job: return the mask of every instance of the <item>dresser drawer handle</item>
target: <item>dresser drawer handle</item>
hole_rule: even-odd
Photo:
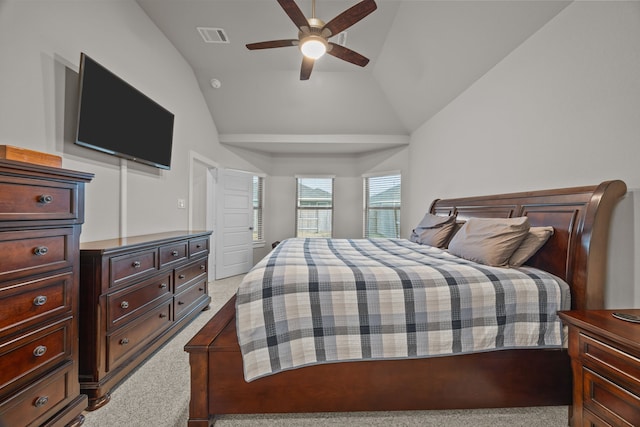
[[[198,290],[200,291],[204,291],[204,288],[203,287],[199,287]]]
[[[129,342],[128,338],[122,338],[119,342],[120,345],[127,345]]]
[[[129,304],[128,301],[122,301],[120,305],[120,306],[122,309],[126,309],[129,308]]]
[[[132,263],[132,267],[137,268],[139,268],[141,266],[141,262],[139,261],[135,261]]]
[[[186,276],[183,274],[181,274],[177,277],[180,279],[184,279]]]
[[[43,306],[47,301],[47,296],[41,295],[37,296],[36,296],[33,301],[33,305],[38,306]]]
[[[52,202],[53,201],[53,197],[54,196],[42,194],[44,195],[39,195],[37,199],[39,203],[44,204],[48,204]]]
[[[166,283],[162,283],[158,286],[162,289],[166,289],[167,288],[167,284]]]
[[[205,268],[205,265],[200,265],[200,270],[205,270],[206,266]]]
[[[38,345],[33,351],[34,356],[39,357],[43,356],[46,352],[47,351],[47,347],[42,345]]]
[[[37,398],[34,403],[34,406],[38,408],[42,407],[48,403],[48,396],[42,396],[38,398]]]
[[[200,249],[202,246],[203,245],[197,244],[196,247],[198,249]]]
[[[177,257],[179,254],[179,252],[175,250],[171,252],[171,255],[175,257]]]
[[[178,301],[178,305],[184,305],[184,302],[180,301]]]
[[[162,318],[166,318],[167,316],[167,314],[165,313],[160,313],[159,317]]]
[[[47,254],[48,252],[48,247],[44,246],[40,246],[35,248],[34,247],[33,253],[37,256],[43,256]]]

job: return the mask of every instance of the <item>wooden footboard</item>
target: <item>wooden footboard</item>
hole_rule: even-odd
[[[571,387],[570,360],[565,350],[510,350],[443,357],[324,364],[296,369],[269,376],[248,383],[243,380],[242,358],[236,337],[235,320],[235,298],[234,296],[184,348],[190,354],[191,376],[190,427],[213,426],[216,414],[318,412],[413,410],[567,405],[571,403]]]
[[[235,323],[235,296],[233,296],[214,316],[184,347],[189,354],[191,387],[189,410],[189,427],[201,427],[213,425],[215,420],[209,407],[209,383],[214,379],[211,371],[215,372],[215,366],[210,365],[210,353],[223,347],[223,343],[217,341],[223,331],[231,322]],[[236,340],[235,347],[229,346],[228,350],[240,350]]]

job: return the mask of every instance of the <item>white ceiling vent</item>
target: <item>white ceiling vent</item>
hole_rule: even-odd
[[[347,33],[348,32],[345,31],[341,32],[337,35],[336,44],[340,45],[341,46],[346,47],[347,37]]]
[[[197,29],[203,39],[205,43],[229,43],[229,39],[226,33],[223,28],[201,27],[197,27]]]

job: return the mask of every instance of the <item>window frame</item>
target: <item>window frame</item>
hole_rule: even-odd
[[[254,248],[257,247],[262,247],[265,245],[264,226],[264,212],[265,190],[265,175],[261,174],[255,174],[254,172],[252,179],[252,202],[253,224],[254,229],[252,235],[252,240]],[[256,178],[258,181],[257,207],[255,203],[256,199],[254,198],[255,192]],[[258,214],[258,220],[256,224],[256,211]]]
[[[397,176],[399,179],[399,198],[397,206],[382,206],[374,208],[377,210],[387,210],[394,211],[396,235],[392,237],[388,236],[383,236],[387,238],[400,238],[401,234],[401,229],[402,181],[402,176],[401,171],[389,171],[362,175],[363,179],[363,230],[362,232],[363,238],[370,238],[370,212],[372,208],[370,205],[370,180],[373,178],[391,178]]]
[[[299,232],[299,215],[300,211],[310,211],[312,210],[329,211],[331,216],[330,224],[330,230],[328,238],[332,238],[334,230],[334,216],[335,196],[335,176],[331,175],[295,175],[296,182],[295,205],[295,213],[294,234],[296,238],[300,237]],[[300,207],[300,197],[299,199],[301,180],[305,180],[308,179],[331,179],[331,199],[330,206],[318,206]],[[311,238],[327,238],[324,236],[318,236],[314,237],[310,236],[305,236]]]

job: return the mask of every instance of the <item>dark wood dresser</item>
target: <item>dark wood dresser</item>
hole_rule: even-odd
[[[203,310],[209,308],[208,279],[209,231],[191,232],[178,231],[93,242],[82,243],[80,252],[81,268],[80,314],[82,321],[80,327],[80,378],[81,390],[89,396],[89,410],[94,410],[109,402],[111,390],[156,350]]]
[[[640,324],[620,320],[612,316],[613,311],[640,315],[639,310],[595,310],[560,312],[560,317],[569,327],[569,353],[571,357],[574,379],[572,426],[640,426]]]
[[[82,411],[87,407],[87,396],[81,394],[78,378],[78,306],[79,272],[79,238],[84,217],[84,185],[94,177],[90,174],[50,167],[0,160],[0,423],[5,426],[78,426],[84,422]]]

